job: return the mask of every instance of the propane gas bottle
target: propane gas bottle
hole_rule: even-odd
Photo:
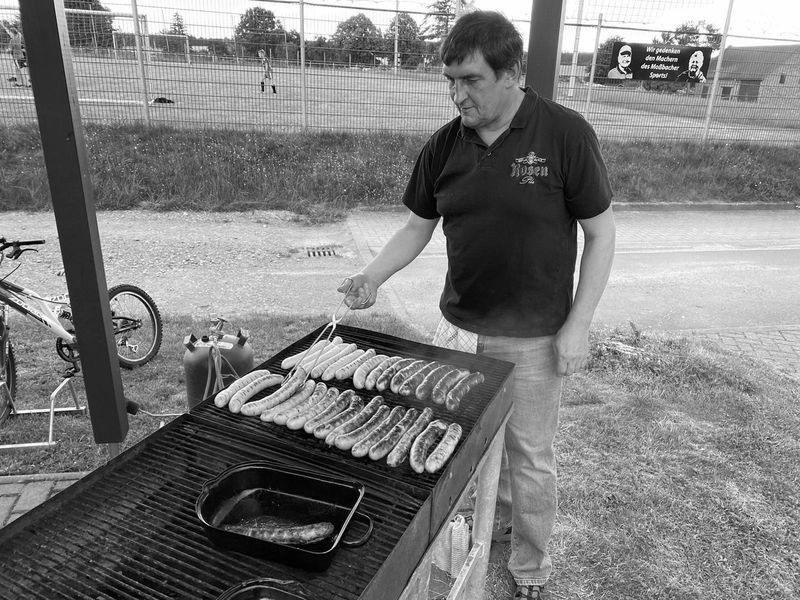
[[[184,339],[186,350],[183,359],[187,394],[187,402],[190,410],[205,398],[215,393],[250,371],[254,368],[254,352],[248,340],[248,332],[240,329],[236,335],[224,334],[203,335],[200,339],[191,334]],[[218,372],[221,380],[218,385]]]

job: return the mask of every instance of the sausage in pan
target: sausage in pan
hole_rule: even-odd
[[[426,428],[414,441],[410,450],[409,456],[410,464],[413,470],[418,473],[423,473],[425,470],[425,462],[430,449],[447,430],[448,426],[444,421],[437,419],[430,423]]]
[[[364,388],[370,390],[375,389],[376,384],[378,379],[387,368],[403,358],[399,356],[391,356],[375,366],[367,375],[364,384]]]
[[[357,440],[352,445],[351,452],[355,457],[359,458],[367,455],[373,445],[385,437],[388,433],[402,418],[406,414],[406,409],[401,406],[395,406],[391,411],[385,406],[381,408],[385,410],[379,420],[377,415],[360,428],[347,436]],[[336,440],[337,447],[339,447],[340,438]]]
[[[350,433],[371,419],[384,403],[382,396],[375,396],[357,413],[350,418],[338,424],[333,430],[329,431],[325,438],[326,444],[334,446],[337,436]]]
[[[462,435],[462,427],[457,423],[451,423],[447,428],[443,437],[424,462],[424,469],[431,474],[441,469],[453,453]]]
[[[371,460],[379,460],[384,457],[392,451],[398,443],[403,435],[413,424],[419,416],[419,410],[415,408],[409,408],[401,420],[389,430],[387,434],[373,445],[369,450],[369,456]]]
[[[269,542],[294,545],[305,545],[321,541],[333,534],[335,529],[334,525],[329,522],[320,522],[307,525],[286,527],[261,527],[236,524],[224,524],[221,529],[252,537]]]
[[[433,412],[430,407],[426,407],[420,414],[412,425],[402,436],[396,445],[391,451],[387,457],[387,465],[395,467],[404,462],[414,441],[418,435],[422,433],[433,418]]]
[[[447,410],[452,411],[457,410],[463,397],[473,388],[484,381],[484,375],[480,372],[474,372],[462,379],[447,393],[445,403]]]

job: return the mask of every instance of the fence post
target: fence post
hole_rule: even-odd
[[[588,118],[591,97],[594,84],[594,79],[597,61],[597,55],[602,26],[603,16],[601,12],[598,16],[598,20],[594,47],[589,79],[587,93],[586,102],[584,110],[584,117]]]
[[[149,126],[151,125],[149,106],[149,95],[147,83],[146,74],[142,53],[141,31],[138,12],[137,0],[131,0],[132,13],[133,17],[134,35],[137,60],[139,71],[140,85],[143,98],[143,111],[146,125]]]
[[[707,142],[714,103],[718,86],[719,76],[723,62],[723,58],[725,49],[730,22],[733,4],[733,0],[729,0],[725,24],[720,47],[720,53],[716,65],[711,88],[709,95],[706,114],[701,142],[703,145]]]
[[[308,128],[307,115],[307,97],[305,69],[306,69],[305,60],[304,23],[304,5],[303,0],[299,0],[300,37],[300,66],[301,88],[301,97],[302,125],[304,130]]]
[[[579,49],[579,44],[582,20],[583,0],[579,0],[578,15],[572,56],[570,78],[569,80],[568,97],[574,97],[575,79],[575,73],[577,69],[577,65]]]
[[[540,96],[549,99],[555,98],[560,60],[561,36],[564,20],[565,0],[533,0],[529,40],[528,61],[525,84],[538,92]]]

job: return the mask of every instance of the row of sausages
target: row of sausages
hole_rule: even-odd
[[[215,396],[215,406],[226,407],[232,412],[257,417],[262,421],[288,427],[293,430],[301,429],[332,446],[351,453],[356,457],[368,456],[373,460],[386,459],[388,465],[396,467],[408,460],[412,469],[418,473],[438,471],[451,456],[462,434],[461,425],[433,418],[433,411],[430,407],[422,410],[400,406],[389,407],[382,396],[375,396],[366,403],[353,389],[340,391],[324,382],[307,379],[308,374],[302,366],[297,365],[291,376],[285,383],[282,376],[263,370],[257,370],[236,381]],[[257,400],[253,399],[259,392],[277,386],[275,390]]]
[[[281,363],[282,368],[289,369],[299,366],[303,367],[312,379],[319,379],[323,381],[352,379],[354,388],[383,392],[387,390],[402,396],[413,395],[422,402],[431,401],[436,404],[445,405],[448,410],[455,411],[463,398],[470,390],[484,381],[483,374],[433,360],[412,358],[382,354],[371,348],[360,348],[354,343],[347,344],[338,336],[330,340],[320,340],[308,349],[286,358]]]

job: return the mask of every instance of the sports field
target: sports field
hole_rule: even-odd
[[[136,60],[76,55],[72,61],[83,122],[144,122],[148,115],[151,123],[182,127],[251,129],[257,131],[291,132],[304,130],[400,131],[429,134],[456,114],[447,95],[444,80],[438,72],[403,71],[395,73],[390,69],[334,68],[307,68],[305,91],[301,85],[301,72],[296,66],[277,63],[273,68],[277,94],[273,94],[269,86],[261,93],[261,69],[256,61],[198,63],[156,61],[145,65],[146,90]],[[635,87],[625,88],[578,84],[570,95],[566,82],[558,87],[557,100],[587,116],[602,140],[702,140],[708,100],[697,94],[664,94]],[[800,111],[765,99],[756,103],[729,101],[716,103],[708,131],[709,141],[800,144]],[[0,61],[3,76],[0,91],[0,118],[4,123],[25,122],[36,118],[31,88],[15,88],[7,80],[14,68],[7,54]],[[172,103],[151,103],[154,98],[166,98]],[[586,97],[591,92],[588,108]]]

